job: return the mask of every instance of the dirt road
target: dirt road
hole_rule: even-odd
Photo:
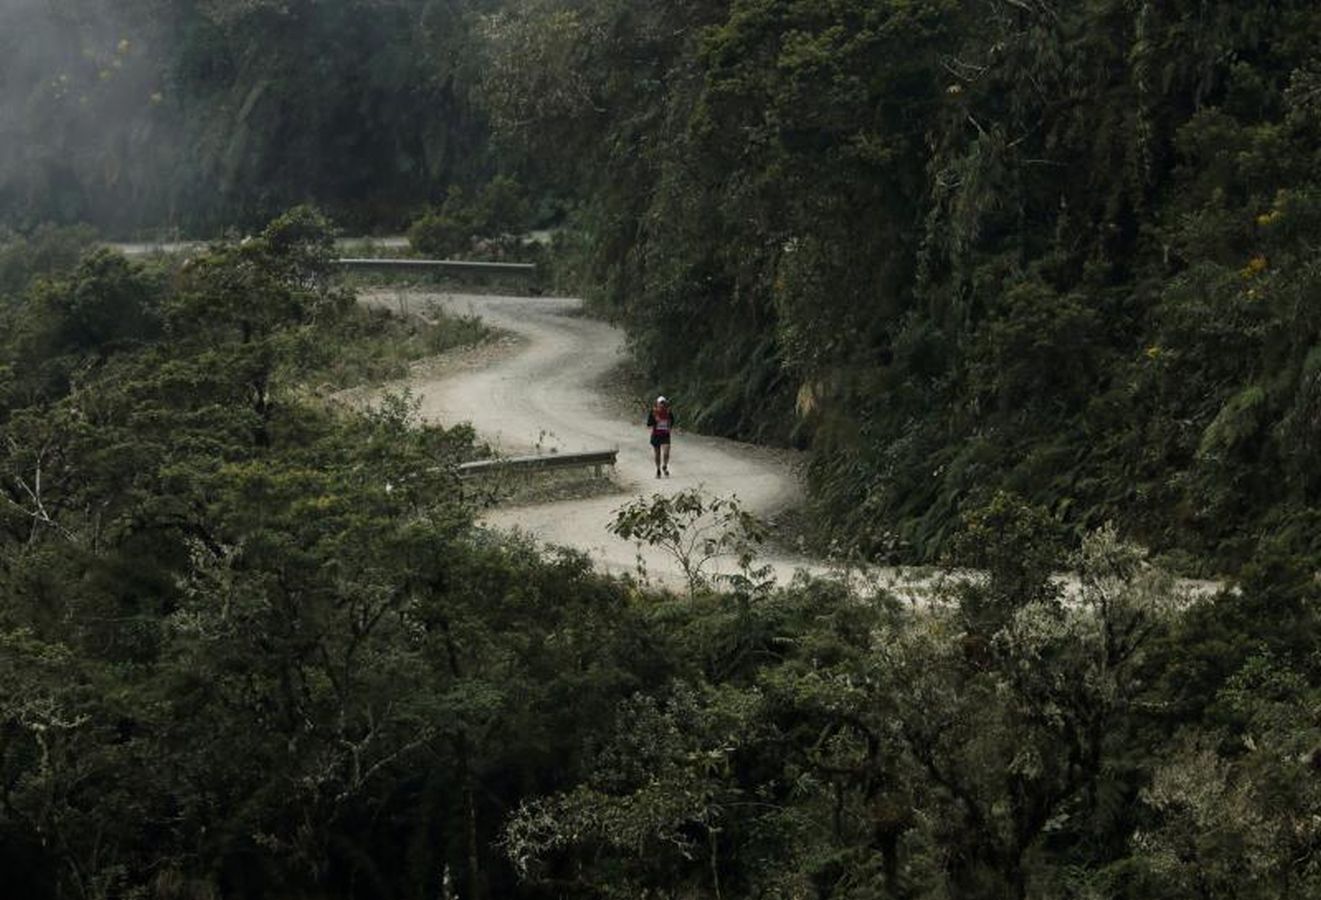
[[[106,245],[129,257],[141,257],[159,253],[168,254],[184,253],[205,248],[208,242],[203,241],[155,241],[153,242],[111,242]],[[410,247],[408,239],[402,236],[374,237],[345,237],[336,240],[336,246],[341,250],[368,247],[393,251],[403,251]]]
[[[491,325],[522,337],[519,348],[478,368],[413,381],[410,386],[420,398],[422,416],[444,423],[471,422],[481,437],[506,454],[553,449],[564,452],[618,448],[617,477],[624,494],[492,511],[482,521],[497,528],[519,528],[544,542],[571,547],[588,553],[600,568],[612,573],[636,572],[639,552],[650,580],[676,586],[685,583],[678,563],[661,552],[619,539],[606,530],[613,511],[632,498],[696,487],[717,495],[736,495],[743,507],[763,518],[801,500],[800,486],[788,455],[731,441],[692,434],[682,429],[674,437],[669,479],[656,479],[642,407],[632,420],[621,417],[600,389],[603,378],[620,363],[624,337],[618,328],[581,315],[581,302],[567,299],[408,292],[407,303],[414,312],[433,304],[451,313],[478,316]],[[768,556],[778,580],[787,580],[799,566],[820,572],[824,569],[803,559]],[[401,298],[398,290],[366,293],[361,299],[398,308]],[[723,560],[708,568],[714,572],[732,572],[732,560]],[[676,397],[676,411],[682,425],[683,400]]]

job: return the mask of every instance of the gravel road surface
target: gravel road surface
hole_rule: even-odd
[[[633,498],[696,487],[719,496],[736,495],[744,508],[764,518],[802,499],[801,489],[788,454],[680,430],[674,435],[669,478],[656,479],[643,407],[632,421],[619,415],[617,402],[602,394],[601,383],[622,360],[624,338],[620,329],[581,314],[581,301],[575,299],[432,293],[410,289],[406,298],[409,309],[421,313],[433,305],[455,315],[477,315],[490,325],[519,335],[518,346],[478,367],[412,380],[409,385],[420,399],[422,416],[448,425],[467,421],[502,454],[618,449],[617,479],[623,494],[491,511],[483,517],[484,523],[497,528],[518,528],[543,542],[575,548],[589,554],[600,569],[613,573],[636,572],[639,553],[651,581],[677,587],[686,583],[677,562],[662,552],[619,539],[606,531],[614,510]],[[787,580],[800,567],[820,573],[824,568],[805,559],[776,555],[767,558],[779,580]],[[400,290],[361,293],[363,302],[400,307]],[[718,560],[707,568],[712,574],[734,571],[732,560]],[[684,412],[681,398],[674,398],[681,425]]]

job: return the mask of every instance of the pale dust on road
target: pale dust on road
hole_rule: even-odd
[[[462,366],[418,371],[407,380],[426,418],[448,425],[469,421],[481,437],[505,454],[618,449],[620,494],[490,511],[482,519],[491,527],[521,530],[544,543],[570,547],[587,553],[604,572],[636,575],[640,555],[649,580],[679,589],[687,583],[677,562],[656,549],[638,547],[607,532],[615,510],[632,499],[694,487],[717,496],[736,495],[744,508],[764,519],[803,500],[802,489],[789,454],[727,440],[680,432],[675,435],[670,479],[656,479],[642,407],[634,419],[622,418],[615,403],[599,387],[624,357],[624,336],[618,328],[583,315],[581,301],[575,299],[457,294],[411,289],[362,292],[360,301],[422,316],[431,305],[455,315],[474,315],[515,337],[492,349],[465,355]],[[799,570],[815,576],[843,577],[862,595],[881,590],[918,605],[949,595],[952,586],[983,575],[965,570],[876,566],[847,570],[818,560],[767,551],[759,561],[770,565],[776,581],[784,585]],[[1210,596],[1225,587],[1219,580],[1178,579],[1177,588],[1182,603]],[[1061,573],[1055,577],[1067,597],[1078,598],[1082,589],[1075,574]],[[732,574],[736,568],[728,558],[708,568],[710,574]],[[682,399],[675,410],[682,423]]]
[[[601,571],[636,574],[639,552],[649,580],[676,587],[686,584],[679,563],[659,551],[617,538],[606,530],[615,510],[633,498],[698,488],[714,496],[736,495],[742,507],[764,519],[803,499],[799,480],[787,456],[740,443],[679,430],[673,438],[670,478],[656,479],[642,407],[633,421],[621,417],[598,387],[623,358],[624,336],[618,328],[581,314],[581,302],[577,299],[475,295],[409,290],[407,306],[421,314],[429,304],[455,315],[476,315],[493,327],[516,334],[521,340],[510,352],[497,354],[484,365],[430,376],[422,372],[408,382],[426,419],[449,425],[466,421],[501,454],[617,449],[620,494],[489,511],[481,521],[495,528],[517,528],[544,543],[570,547],[587,553]],[[774,554],[761,561],[772,565],[778,582],[786,582],[798,568],[825,575],[826,566],[804,559]],[[398,308],[402,296],[398,289],[361,292],[360,301]],[[726,558],[707,567],[710,574],[729,574],[737,568]],[[683,402],[676,398],[676,415],[683,424]]]

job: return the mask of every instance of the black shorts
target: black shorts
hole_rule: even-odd
[[[670,435],[667,433],[652,433],[650,440],[652,447],[657,447],[670,444]]]

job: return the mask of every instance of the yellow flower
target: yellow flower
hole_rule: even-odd
[[[1252,278],[1259,275],[1267,269],[1268,265],[1267,259],[1262,255],[1259,254],[1251,258],[1245,268],[1240,273],[1243,278]]]
[[[1146,348],[1145,354],[1149,359],[1156,360],[1163,352],[1161,347],[1157,345],[1151,345]]]
[[[1270,225],[1279,218],[1281,214],[1279,210],[1274,209],[1268,212],[1258,215],[1256,219],[1257,226],[1265,227]]]

